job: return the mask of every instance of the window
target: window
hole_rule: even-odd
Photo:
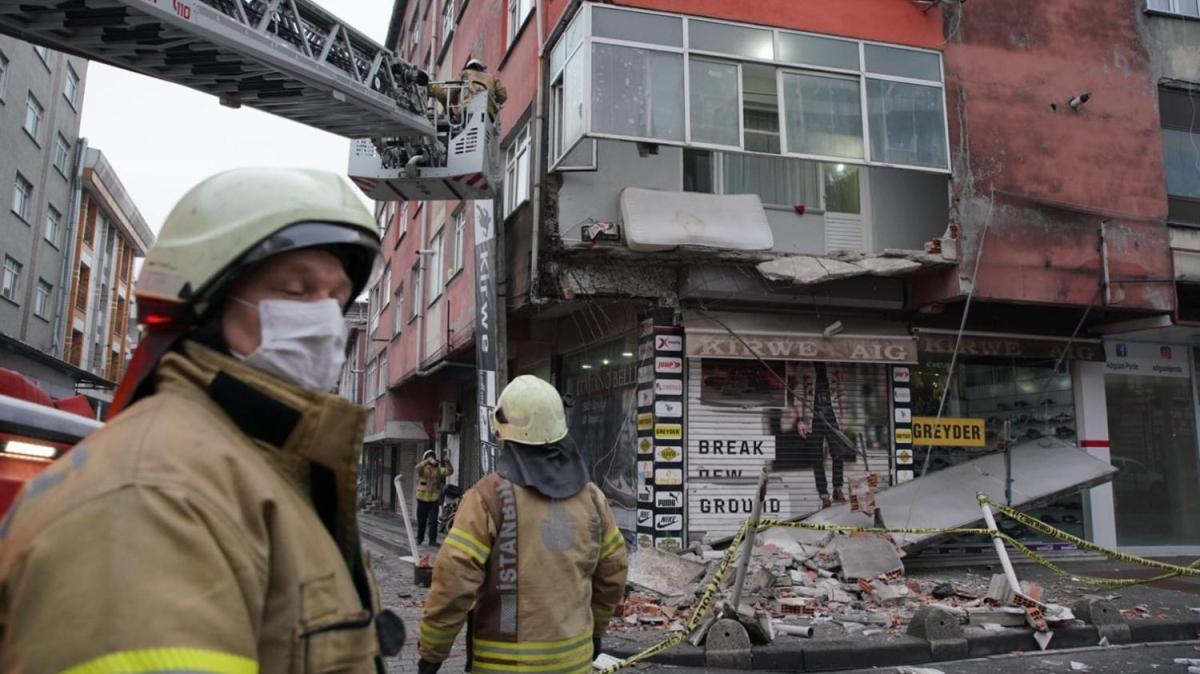
[[[5,55],[0,51],[0,100],[4,99],[7,81],[7,77],[9,69],[9,61]]]
[[[379,319],[382,308],[382,304],[380,300],[380,294],[381,290],[380,285],[378,282],[370,288],[368,301],[370,321],[368,330],[369,336],[373,336],[378,324]]]
[[[368,403],[372,402],[378,397],[377,393],[378,389],[378,369],[376,361],[372,361],[367,367],[366,374],[367,378],[366,385],[366,396]]]
[[[401,333],[404,320],[404,288],[402,283],[395,288],[393,307],[393,337]]]
[[[465,260],[466,210],[462,205],[453,216],[454,232],[454,240],[452,256],[452,263],[448,270],[448,280],[464,268]]]
[[[419,262],[412,267],[410,274],[411,302],[410,301],[411,311],[410,321],[422,315],[422,308],[424,305],[423,286],[423,273]]]
[[[400,229],[397,239],[397,245],[404,237],[408,231],[410,215],[409,214],[409,201],[403,201],[400,206],[400,213],[399,217]]]
[[[683,58],[682,54],[598,42],[592,49],[592,132],[629,137],[682,141],[684,137],[684,116],[683,112],[684,90]]]
[[[411,28],[410,38],[411,44],[411,48],[414,52],[419,46],[423,27],[422,14],[419,5],[414,11],[414,16]]]
[[[28,221],[30,215],[33,192],[33,185],[21,175],[18,173],[16,177],[13,200],[11,210],[23,220]]]
[[[1168,200],[1168,219],[1175,223],[1200,225],[1200,92],[1162,87],[1159,91],[1160,109]]]
[[[68,65],[64,83],[64,87],[63,94],[72,107],[77,107],[77,100],[78,88],[80,83],[80,79],[71,66]]]
[[[61,224],[61,213],[53,206],[48,206],[45,227],[44,238],[53,245],[57,247],[59,244],[59,232]]]
[[[783,73],[782,82],[787,153],[846,158],[860,158],[864,157],[861,101],[858,79],[852,78],[839,78],[796,73]]]
[[[1151,11],[1168,13],[1200,18],[1200,1],[1196,0],[1148,0],[1147,5],[1147,9]]]
[[[739,69],[737,64],[694,58],[689,61],[690,93],[691,137],[692,143],[699,143],[739,147],[739,128],[737,124],[730,124],[731,120],[737,120],[739,115]]]
[[[53,158],[53,165],[60,174],[66,176],[69,168],[69,161],[70,145],[66,138],[61,134],[57,134]]]
[[[428,288],[428,304],[434,303],[441,294],[444,285],[443,234],[440,232],[431,239],[430,244],[431,253],[429,257],[430,282]]]
[[[508,0],[508,17],[507,44],[511,46],[517,35],[532,11],[533,7],[533,0]]]
[[[736,153],[717,153],[698,150],[684,150],[684,188],[688,191],[729,194],[758,194],[764,205],[790,209],[800,203],[812,209],[821,209],[821,169],[818,163],[803,159]]]
[[[504,212],[505,218],[529,199],[530,149],[530,141],[529,126],[525,125],[506,149],[506,163],[504,205]]]
[[[388,355],[386,350],[380,353],[379,362],[379,383],[377,391],[377,396],[381,396],[387,393],[390,387],[390,378],[388,362]]]
[[[48,48],[39,45],[35,45],[34,48],[35,51],[43,63],[48,66],[49,54]]]
[[[36,141],[39,133],[44,110],[43,106],[37,100],[31,92],[27,96],[27,104],[25,118],[23,127],[28,134]]]
[[[450,40],[456,26],[456,0],[444,0],[442,11],[442,22],[441,31],[443,45]]]
[[[564,156],[575,151],[581,137],[610,138],[706,147],[949,172],[943,58],[937,51],[789,32],[780,29],[587,3],[564,31],[550,52],[549,152],[554,170],[587,168],[586,157],[574,156],[568,166]]]
[[[78,269],[78,283],[75,300],[76,309],[81,312],[86,312],[88,307],[90,291],[90,268],[81,262]]]
[[[49,318],[50,306],[50,300],[52,292],[52,285],[43,279],[39,279],[36,293],[34,310],[35,315],[42,318]]]
[[[0,295],[15,302],[17,294],[22,266],[18,261],[11,257],[6,255],[4,261],[2,285],[0,283]]]

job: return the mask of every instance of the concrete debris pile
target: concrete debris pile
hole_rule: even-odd
[[[989,579],[973,575],[974,582],[919,581],[905,576],[902,550],[889,535],[838,533],[771,528],[758,533],[739,607],[726,606],[733,594],[734,566],[730,564],[713,603],[714,610],[691,638],[696,645],[703,643],[704,632],[719,616],[735,619],[745,626],[753,643],[766,643],[776,638],[841,638],[900,633],[922,606],[934,606],[954,614],[961,623],[996,631],[1028,626],[1041,630],[1076,623],[1070,608],[1044,602],[1042,587],[1027,582],[1015,593],[1002,574]],[[704,546],[694,546],[680,556],[655,550],[640,550],[632,555],[629,582],[632,591],[620,611],[622,627],[682,630],[721,562],[718,553]]]

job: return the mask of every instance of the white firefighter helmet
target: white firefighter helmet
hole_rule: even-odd
[[[486,71],[487,67],[482,62],[477,59],[472,58],[464,65],[464,70],[469,70]]]
[[[352,298],[357,297],[379,267],[379,236],[376,221],[350,186],[337,174],[319,170],[275,168],[244,168],[222,172],[203,181],[186,193],[166,218],[160,234],[149,251],[135,287],[140,309],[148,307],[185,323],[200,317],[235,277],[267,257],[301,248],[324,247],[339,256],[353,285]]]
[[[568,433],[562,399],[556,388],[544,380],[532,375],[522,375],[517,377],[504,388],[497,402],[497,406],[492,415],[497,435],[503,440],[529,445],[548,445],[563,439]]]

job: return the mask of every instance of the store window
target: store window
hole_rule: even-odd
[[[941,418],[983,421],[984,429],[983,446],[923,446],[915,442],[914,463],[918,477],[925,466],[932,472],[1024,443],[1047,440],[1073,446],[1077,443],[1073,385],[1067,360],[1060,363],[1057,358],[959,358],[952,375],[947,379],[951,354],[923,354],[912,378],[913,420],[935,418],[944,393],[945,400]],[[1085,536],[1082,494],[1077,493],[1027,512],[1037,518],[1078,536]],[[1041,541],[1050,539],[1009,520],[1000,520],[1000,528],[1023,541]]]
[[[637,342],[633,334],[569,355],[563,359],[562,385],[568,426],[572,437],[592,469],[593,479],[608,497],[620,527],[632,534],[636,527],[636,434]]]

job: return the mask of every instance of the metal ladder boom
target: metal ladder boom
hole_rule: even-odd
[[[349,138],[390,137],[415,141],[435,138],[435,129],[425,114],[425,87],[420,81],[420,71],[310,0],[46,0],[38,4],[23,0],[0,0],[0,32],[37,44],[195,89],[218,97],[223,104],[234,107],[245,105]]]

